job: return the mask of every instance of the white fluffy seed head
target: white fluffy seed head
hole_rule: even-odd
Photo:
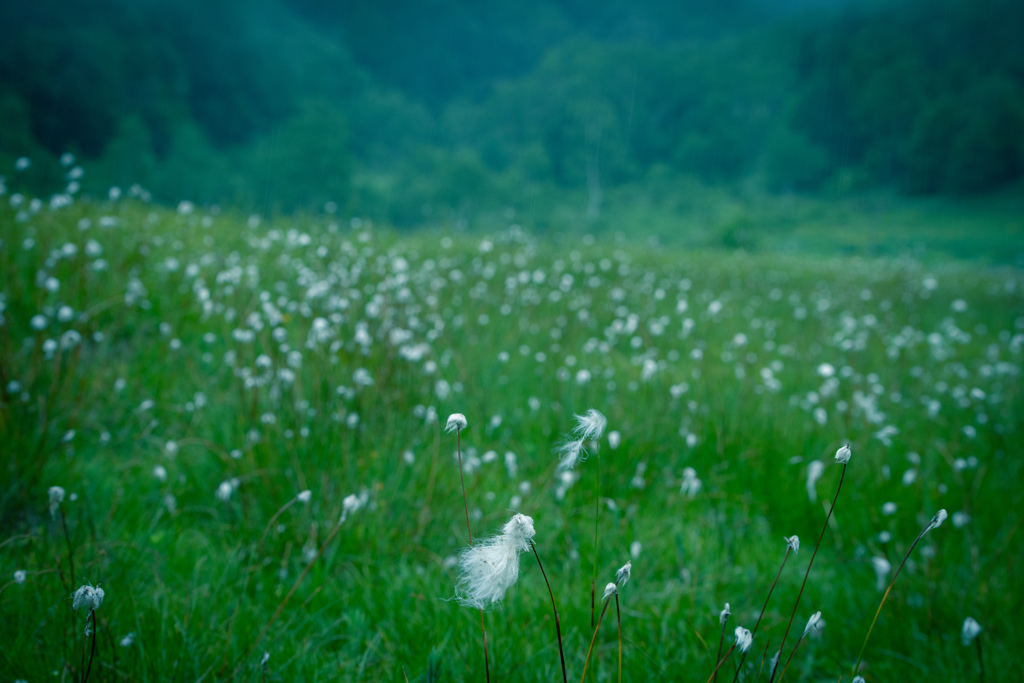
[[[838,449],[835,455],[835,461],[840,464],[847,464],[851,458],[852,454],[849,444],[845,444],[840,448]]]
[[[737,627],[735,630],[736,644],[737,649],[742,653],[746,653],[752,645],[753,637],[751,633],[748,629],[741,627]]]
[[[788,548],[792,550],[794,553],[798,553],[800,545],[799,537],[796,535],[784,538]]]
[[[516,514],[503,528],[503,534],[479,541],[476,545],[464,549],[459,556],[459,575],[456,585],[456,597],[461,604],[480,609],[488,608],[502,600],[506,591],[518,580],[519,566],[519,553],[529,549],[529,544],[535,533],[533,520],[526,515]]]
[[[592,440],[596,441],[600,439],[607,424],[605,416],[595,409],[592,408],[582,415],[575,415],[577,425],[572,432],[579,438],[585,440]]]
[[[73,602],[72,606],[74,611],[76,611],[83,606],[90,610],[94,610],[99,608],[103,601],[105,594],[103,589],[86,584],[82,586],[72,594]]]
[[[728,618],[731,614],[730,607],[730,603],[725,603],[725,607],[720,613],[720,624],[724,626]]]
[[[580,462],[585,458],[586,452],[583,439],[575,439],[566,442],[558,448],[559,459],[559,463],[556,469],[559,473],[571,470]]]
[[[299,502],[305,504],[310,502],[312,495],[311,490],[305,490],[300,492],[296,497]]]
[[[448,417],[445,430],[447,434],[454,431],[459,432],[468,427],[468,422],[464,414],[460,413],[453,413]]]
[[[974,618],[969,616],[964,620],[961,633],[962,643],[964,646],[968,646],[983,630],[979,623]]]
[[[611,582],[606,585],[602,599],[602,601],[606,600],[610,597],[618,594],[618,588],[616,584]]]

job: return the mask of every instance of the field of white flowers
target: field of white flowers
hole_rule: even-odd
[[[552,600],[557,605],[566,679],[698,681],[716,680],[1019,680],[1024,634],[1014,620],[1024,606],[1018,576],[1022,563],[1021,367],[1024,360],[1024,273],[969,263],[685,251],[599,238],[535,238],[513,225],[495,234],[396,234],[354,217],[261,222],[181,204],[175,212],[132,198],[39,201],[4,191],[0,212],[0,679],[27,681],[563,680]],[[533,536],[518,528],[497,605],[463,605],[469,542],[502,544],[516,512],[531,518]],[[560,468],[579,415],[598,410],[607,423],[579,438],[580,462]],[[595,637],[591,585],[609,606]],[[908,550],[940,509],[950,517]],[[880,603],[904,557],[902,568],[865,644]],[[444,432],[452,413],[464,414],[466,427]],[[836,464],[834,454],[848,442],[850,463]],[[789,633],[774,677],[770,662]],[[628,584],[616,571],[631,561]]]

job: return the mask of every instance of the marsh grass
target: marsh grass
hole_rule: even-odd
[[[872,678],[962,677],[963,659],[951,656],[966,605],[986,624],[987,671],[1012,671],[1023,644],[1011,616],[1021,597],[1010,570],[1024,559],[1007,506],[1017,500],[1023,465],[1008,455],[1020,436],[1024,280],[1019,271],[970,263],[650,249],[629,243],[539,240],[513,229],[485,236],[395,233],[318,220],[257,223],[226,213],[180,213],[132,202],[82,203],[18,220],[6,200],[0,203],[0,371],[0,448],[6,459],[0,469],[0,572],[28,571],[29,580],[2,590],[0,677],[31,680],[83,675],[68,604],[69,569],[111,588],[96,630],[104,632],[90,680],[212,680],[226,661],[238,680],[260,680],[263,649],[272,654],[266,680],[332,678],[399,680],[403,674],[483,681],[476,627],[450,599],[462,518],[493,528],[514,508],[535,516],[550,601],[537,581],[520,581],[492,620],[489,665],[505,681],[550,680],[583,668],[591,634],[586,585],[593,483],[580,479],[559,498],[551,452],[577,413],[593,405],[630,439],[601,456],[601,499],[615,504],[601,514],[601,548],[622,554],[638,541],[636,589],[622,595],[622,680],[636,681],[708,674],[721,603],[729,600],[740,624],[763,614],[756,638],[778,642],[799,595],[839,625],[800,645],[800,674],[829,680],[848,668],[878,602],[868,558],[913,535],[908,521],[939,506],[971,513],[964,528],[946,527],[930,541],[927,562],[907,562],[886,603],[892,617],[871,627],[886,651],[868,652]],[[843,436],[858,446],[844,497],[804,584],[779,569],[777,539],[784,533],[813,534],[822,508],[806,498],[804,466]],[[462,434],[466,500],[458,510],[456,457],[441,439],[439,419],[458,408],[479,426]],[[346,495],[366,489],[366,506],[327,542]],[[45,487],[65,486],[64,521],[50,520]],[[302,514],[276,514],[297,490],[314,491]],[[682,468],[693,467],[704,485],[693,497],[679,493]],[[564,650],[556,663],[548,622],[554,611]],[[77,345],[60,348],[69,329],[82,335]],[[885,443],[876,434],[890,424],[900,430]],[[311,337],[317,317],[326,322],[324,339]],[[225,501],[215,496],[219,483],[234,481]],[[501,464],[505,452],[516,455],[515,474]],[[634,485],[638,461],[649,467]],[[355,381],[362,368],[373,383]]]

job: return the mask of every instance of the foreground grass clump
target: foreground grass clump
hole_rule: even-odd
[[[550,587],[527,558],[501,609],[484,612],[490,675],[502,681],[558,680],[562,675],[551,605],[556,599],[569,680],[582,674],[593,633],[591,595],[631,559],[633,580],[613,597],[621,608],[622,680],[707,679],[731,644],[733,627],[757,628],[743,665],[735,655],[718,667],[718,680],[754,680],[789,629],[819,611],[827,627],[810,629],[788,663],[787,680],[848,677],[892,572],[936,509],[949,509],[951,523],[920,540],[874,625],[858,671],[869,681],[921,677],[949,680],[976,677],[979,658],[959,642],[965,616],[985,624],[985,671],[992,681],[1015,669],[1022,636],[1011,620],[1022,599],[1013,577],[1024,558],[1019,536],[1022,347],[1024,342],[1024,279],[1018,270],[946,264],[643,250],[626,245],[541,243],[514,229],[483,237],[391,234],[353,221],[273,224],[127,202],[13,209],[0,205],[0,477],[1,673],[6,680],[82,679],[93,646],[90,680],[405,680],[431,671],[458,680],[485,680],[479,612],[454,601],[460,551],[474,538],[492,536],[518,511],[531,517]],[[558,471],[563,437],[589,407],[608,417],[599,449],[570,471]],[[618,679],[618,630],[604,621],[587,664],[589,681]],[[831,455],[847,441],[855,454],[804,589],[810,542],[821,533],[841,474]],[[92,637],[70,595],[84,583],[104,590]],[[459,412],[469,421],[456,437],[442,433],[446,416]],[[805,539],[805,550],[779,570],[794,535]],[[51,506],[51,486],[66,492]]]

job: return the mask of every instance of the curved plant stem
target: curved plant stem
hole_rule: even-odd
[[[530,544],[536,557],[543,576],[548,589],[553,611],[556,629],[556,634],[558,645],[563,676],[563,683],[567,683],[567,675],[560,629],[560,625],[559,614],[555,602],[552,590],[539,556],[536,546],[531,539]]]
[[[618,683],[621,683],[622,679],[622,654],[623,650],[622,645],[622,640],[621,617],[619,606],[618,592],[615,595],[617,619],[618,635]]]
[[[706,683],[711,683],[718,671],[721,666],[726,660],[735,648],[736,644],[734,643],[722,658],[718,662],[711,676],[710,675]]]
[[[95,609],[90,611],[90,616],[92,620],[92,644],[88,666],[85,670],[84,676],[82,679],[82,683],[86,683],[90,674],[95,652],[97,634],[96,627]],[[83,661],[84,659],[84,642],[83,644]]]
[[[918,535],[908,550],[903,560],[899,566],[883,596],[883,597],[872,621],[855,664],[851,672],[851,676],[855,676],[859,667],[865,648],[882,609],[893,587],[898,576],[905,564],[911,553],[921,539],[933,526],[930,522]]]
[[[591,627],[594,627],[594,621],[596,581],[596,573],[598,557],[598,527],[600,504],[601,477],[600,460],[600,451],[598,451],[596,458],[597,459],[596,470],[595,512],[594,523],[594,543],[593,568],[591,590]]]
[[[803,592],[813,563],[836,504],[844,480],[847,464],[844,463],[839,484],[818,540],[816,544],[803,581],[788,624],[779,649],[780,653],[784,647],[786,638],[792,625]],[[770,678],[769,683],[774,682],[774,675]]]
[[[589,647],[581,679],[581,683],[585,682],[587,670],[595,642],[599,631],[600,625],[609,603],[609,601],[605,599],[603,608],[597,621],[596,627]]]
[[[457,448],[460,477],[464,502],[465,514],[469,543],[472,548],[473,542],[468,509],[468,498],[466,494],[463,465],[461,455],[461,429],[457,429]],[[485,667],[485,679],[489,683],[489,662],[486,629],[484,619],[483,608],[480,608],[481,626]]]

